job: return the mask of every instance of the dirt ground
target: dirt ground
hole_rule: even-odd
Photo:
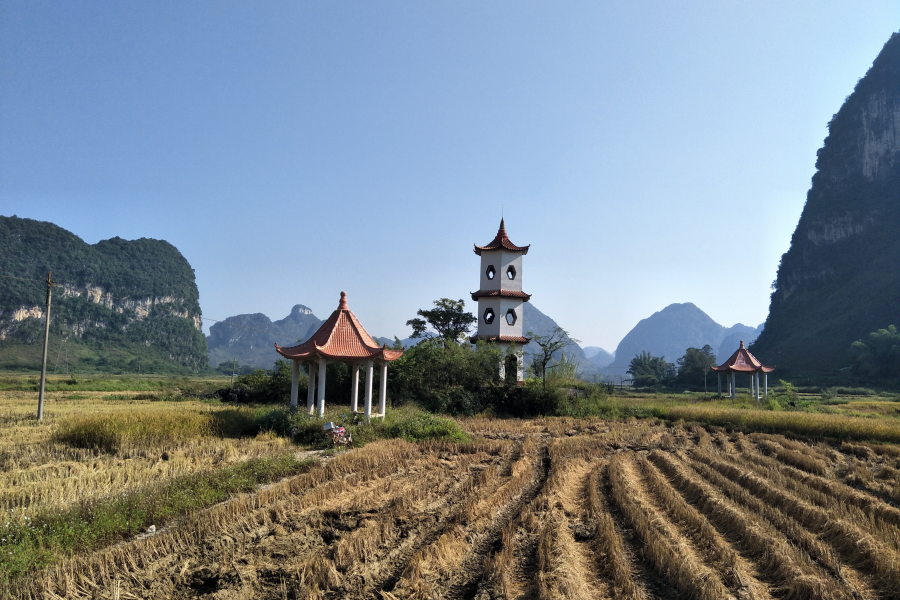
[[[330,457],[312,471],[207,510],[162,531],[58,566],[29,583],[22,596],[102,598],[203,598],[229,600],[248,598],[448,599],[551,598],[900,598],[900,447],[821,443],[772,435],[731,433],[717,428],[673,427],[646,422],[560,421],[551,426],[539,422],[472,419],[464,423],[476,441],[465,444],[382,441]]]

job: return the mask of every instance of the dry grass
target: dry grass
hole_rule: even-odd
[[[588,513],[596,528],[596,534],[592,543],[600,567],[608,575],[613,597],[631,600],[642,600],[647,596],[635,581],[631,566],[631,561],[625,549],[607,505],[606,500],[601,490],[601,481],[606,465],[602,463],[596,466],[591,473],[587,486]]]
[[[722,461],[698,451],[695,456],[720,473],[748,490],[766,503],[788,512],[809,531],[822,537],[849,563],[859,568],[877,575],[879,585],[886,590],[900,590],[900,558],[896,551],[862,530],[852,523],[820,508],[777,487],[769,481],[727,462]]]
[[[638,476],[631,455],[619,454],[612,458],[609,465],[609,477],[612,497],[643,541],[646,553],[660,575],[670,579],[677,588],[688,597],[704,599],[718,599],[726,597],[729,593],[717,575],[696,556],[695,550],[678,535],[659,514],[658,510],[648,502],[644,488]]]
[[[799,549],[792,544],[793,539],[803,539],[799,534],[787,539],[782,531],[796,531],[797,527],[785,518],[755,502],[738,486],[713,486],[722,482],[713,480],[707,483],[686,465],[664,453],[654,452],[650,458],[666,475],[687,501],[703,513],[723,536],[754,560],[761,575],[774,584],[776,595],[792,598],[847,598],[851,596],[833,582]],[[745,506],[757,509],[748,511],[722,496],[721,489]],[[815,539],[810,536],[807,546],[814,547]]]
[[[750,431],[760,431],[776,433],[789,432],[800,435],[862,441],[873,440],[895,443],[900,443],[900,422],[896,419],[862,417],[816,413],[731,409],[702,405],[681,406],[666,407],[665,412],[667,419],[692,421]]]
[[[43,598],[213,597],[392,598],[629,598],[665,597],[673,587],[685,598],[887,598],[900,586],[894,563],[899,564],[900,511],[888,502],[900,472],[895,446],[862,442],[810,442],[769,434],[741,434],[714,427],[670,425],[654,420],[623,422],[572,418],[521,420],[471,418],[460,421],[473,438],[467,442],[388,440],[335,455],[304,473],[190,515],[154,535],[63,560],[25,580],[0,583],[0,597]],[[139,489],[149,481],[214,470],[247,458],[285,451],[287,443],[273,436],[225,440],[203,424],[212,408],[201,403],[123,403],[98,399],[56,400],[43,424],[30,419],[18,399],[0,406],[0,512],[24,518],[30,510],[69,506],[79,498],[98,498],[117,489]],[[104,411],[118,424],[105,450],[74,447],[69,433],[77,424],[95,423]],[[146,411],[147,435],[133,419],[135,411]],[[170,415],[194,415],[175,424]]]

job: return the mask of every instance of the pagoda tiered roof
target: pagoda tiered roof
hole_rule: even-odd
[[[471,343],[475,343],[479,340],[491,342],[495,342],[514,343],[524,345],[528,344],[532,339],[524,336],[500,335],[476,335],[469,338]]]
[[[333,360],[365,360],[369,359],[387,362],[395,360],[403,355],[403,350],[394,350],[378,344],[368,333],[348,306],[345,292],[341,291],[339,306],[319,328],[313,336],[299,345],[288,347],[275,346],[278,353],[287,359],[304,361],[322,358]]]
[[[488,245],[484,246],[475,245],[474,252],[479,255],[484,251],[498,250],[502,249],[520,252],[527,254],[530,245],[520,247],[512,243],[509,238],[505,229],[504,219],[501,219],[500,227],[496,236]]]
[[[471,293],[472,300],[476,302],[479,298],[486,297],[503,297],[521,299],[526,302],[530,300],[531,295],[519,290],[501,289],[489,290],[480,290]]]
[[[761,371],[766,373],[774,371],[775,366],[765,366],[745,348],[743,341],[740,341],[739,349],[726,361],[722,364],[718,366],[711,365],[711,369],[718,372],[748,372],[746,373]]]

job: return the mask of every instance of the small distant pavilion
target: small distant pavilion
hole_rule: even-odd
[[[346,293],[341,291],[339,306],[310,339],[296,346],[282,347],[275,343],[276,352],[293,363],[290,403],[293,411],[298,407],[299,364],[307,361],[309,369],[309,381],[307,397],[307,411],[314,415],[314,397],[316,374],[318,370],[318,392],[317,401],[319,418],[324,416],[326,376],[326,365],[333,362],[344,362],[350,366],[352,379],[351,406],[353,413],[358,413],[359,366],[366,365],[366,386],[364,402],[364,414],[367,421],[372,417],[373,368],[377,363],[381,369],[378,413],[373,416],[384,417],[386,412],[387,384],[387,363],[401,357],[404,351],[389,349],[385,345],[381,346],[371,337],[348,307]]]
[[[767,396],[767,373],[774,371],[775,366],[765,366],[745,348],[744,342],[740,341],[739,349],[726,361],[720,366],[711,365],[710,369],[717,372],[718,382],[718,396],[722,397],[722,373],[731,374],[727,379],[729,396],[734,400],[736,393],[736,373],[746,373],[750,375],[750,384],[751,394],[756,400],[760,400],[760,372],[764,373],[764,395]]]

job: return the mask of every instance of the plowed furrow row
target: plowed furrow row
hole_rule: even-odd
[[[632,453],[624,453],[611,458],[609,468],[609,477],[613,499],[644,542],[644,549],[658,573],[665,577],[680,591],[688,597],[705,599],[724,598],[730,594],[716,573],[703,563],[691,546],[652,504],[647,498],[645,488],[637,471]]]
[[[757,599],[770,598],[768,588],[758,580],[755,567],[740,556],[699,511],[689,504],[671,485],[652,463],[645,458],[641,458],[638,463],[646,479],[646,486],[656,504],[679,528],[683,535],[689,539],[702,557],[719,575],[726,586],[737,596],[749,596]]]
[[[631,566],[633,559],[630,555],[621,536],[617,530],[616,525],[610,510],[608,500],[603,490],[606,465],[604,462],[594,467],[588,479],[586,492],[589,518],[595,533],[591,541],[600,573],[604,574],[613,597],[628,600],[644,600],[648,594],[636,580]]]
[[[538,596],[544,599],[609,598],[605,583],[598,578],[592,550],[587,543],[576,541],[576,534],[584,535],[584,522],[588,520],[587,502],[584,493],[593,466],[581,457],[567,460],[554,460],[553,474],[535,504],[540,507],[542,525],[538,533],[536,558],[538,571],[537,588]]]
[[[482,494],[501,484],[503,480],[493,477],[497,472],[507,471],[520,462],[521,453],[520,444],[513,444],[501,465],[490,466],[471,464],[466,459],[462,464],[471,467],[464,478],[438,498],[432,500],[433,494],[426,494],[415,503],[406,499],[396,498],[396,505],[404,513],[413,511],[409,519],[416,521],[415,527],[405,529],[403,534],[391,544],[381,543],[380,539],[369,545],[378,547],[378,551],[370,554],[365,564],[357,565],[349,571],[343,583],[335,591],[341,598],[357,598],[378,597],[394,588],[413,558],[425,548],[436,542],[447,528],[451,527],[477,499]],[[352,538],[339,542],[338,551],[345,545],[354,544]],[[428,487],[425,481],[420,489],[433,491],[443,486]],[[343,563],[349,562],[349,557],[344,559]],[[335,556],[341,556],[336,550]]]
[[[253,494],[246,494],[207,510],[201,511],[183,519],[174,527],[150,537],[122,544],[85,556],[59,562],[44,575],[22,583],[16,592],[22,597],[53,595],[76,598],[83,596],[79,590],[107,589],[114,585],[126,585],[121,592],[128,593],[128,585],[140,590],[160,583],[155,574],[159,565],[168,565],[174,556],[190,556],[207,546],[213,551],[227,541],[242,537],[242,530],[252,530],[263,524],[271,524],[274,519],[297,506],[312,507],[343,490],[333,485],[336,480],[361,483],[388,476],[416,461],[427,460],[414,445],[397,439],[372,445],[365,457],[353,452],[335,458],[325,466],[268,487]]]
[[[830,577],[812,562],[808,556],[796,547],[771,523],[753,510],[746,510],[731,500],[737,499],[748,501],[738,486],[721,491],[714,481],[706,481],[684,462],[666,453],[654,452],[649,457],[688,502],[700,511],[713,525],[720,534],[754,562],[761,578],[770,584],[773,595],[786,598],[853,598],[851,591]],[[730,499],[723,496],[723,492],[727,494]]]
[[[756,475],[702,452],[695,452],[694,456],[729,479],[745,488],[764,502],[788,512],[803,526],[830,544],[844,560],[862,570],[875,576],[873,583],[885,591],[900,589],[900,556],[893,550],[852,524],[829,514],[817,507],[775,487],[767,481]]]
[[[473,597],[480,586],[484,586],[488,577],[485,567],[485,562],[491,552],[502,539],[503,532],[507,527],[522,511],[524,506],[533,501],[543,488],[547,479],[550,464],[545,448],[540,448],[538,459],[535,463],[531,480],[525,486],[517,485],[517,491],[501,509],[495,513],[488,528],[473,542],[469,551],[461,563],[456,573],[452,576],[450,585],[442,597],[448,600],[460,600]]]
[[[896,549],[900,548],[900,510],[886,504],[873,497],[853,489],[843,484],[804,472],[757,453],[743,451],[741,464],[749,466],[756,473],[770,482],[809,502],[829,511],[830,515],[838,515],[860,527]],[[734,465],[739,460],[735,457],[727,457]]]

